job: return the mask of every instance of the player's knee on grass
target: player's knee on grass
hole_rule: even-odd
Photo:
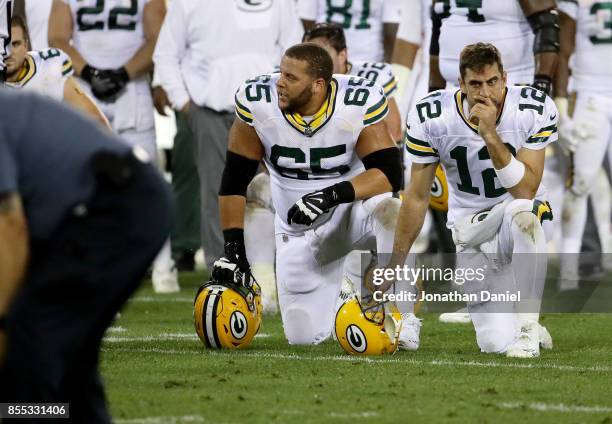
[[[294,345],[304,345],[316,343],[316,336],[312,320],[307,311],[297,306],[290,306],[283,314],[283,323],[285,335],[289,344]]]

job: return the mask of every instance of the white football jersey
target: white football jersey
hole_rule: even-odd
[[[9,55],[10,49],[9,37],[10,33],[11,5],[11,0],[0,0],[0,72],[4,70],[4,58]]]
[[[96,68],[103,69],[113,69],[125,65],[145,42],[143,27],[143,12],[145,5],[151,0],[62,0],[71,8],[73,23],[73,33],[72,42],[74,46],[84,58],[87,63]]]
[[[532,84],[534,73],[534,65],[533,48],[534,36],[531,28],[517,0],[437,0],[434,6],[435,12],[440,15],[443,19],[439,41],[440,48],[439,59],[439,66],[441,74],[448,83],[458,86],[459,72],[459,59],[462,49],[467,45],[479,42],[493,43],[501,52],[504,69],[508,74],[508,84]]]
[[[42,50],[48,48],[48,24],[53,0],[25,0],[25,9],[32,50]]]
[[[395,93],[397,89],[397,82],[392,70],[391,65],[383,62],[349,62],[349,69],[348,74],[365,78],[383,87],[384,93],[387,98],[392,97]]]
[[[6,83],[8,87],[30,90],[40,94],[48,96],[58,101],[63,101],[64,84],[68,78],[73,75],[73,69],[71,60],[66,53],[59,49],[51,48],[46,50],[28,52],[24,64],[23,75],[18,81]]]
[[[346,38],[349,56],[357,60],[368,61],[382,61],[384,57],[383,34],[383,23],[399,23],[402,9],[402,0],[356,0],[352,1],[338,0],[298,0],[298,12],[302,19],[320,22],[334,22],[343,26]]]
[[[363,128],[383,120],[388,112],[388,104],[381,87],[363,78],[345,75],[333,75],[328,98],[317,113],[308,119],[299,115],[282,112],[279,107],[276,82],[281,74],[276,73],[255,78],[244,83],[236,94],[236,116],[256,130],[265,150],[264,161],[270,173],[271,193],[276,215],[276,233],[298,234],[311,227],[300,225],[288,225],[286,221],[289,208],[304,195],[352,178],[362,172],[364,168],[354,149]],[[316,227],[327,221],[332,213],[327,213],[316,222]]]
[[[579,0],[570,1],[562,0],[558,2],[559,10],[565,13],[576,21],[576,32],[575,49],[571,68],[572,68],[573,87],[579,91],[595,91],[602,94],[612,94],[612,2],[596,0]]]
[[[479,136],[477,127],[468,121],[467,102],[460,90],[438,90],[423,99],[409,113],[406,136],[406,147],[411,156],[411,161],[419,163],[441,163],[447,177],[449,196],[448,226],[466,215],[486,210],[508,198],[510,194],[499,183],[483,139]],[[497,132],[507,147],[515,154],[523,148],[537,150],[542,149],[557,139],[557,111],[553,101],[549,96],[529,86],[522,87],[508,86],[502,111],[498,119]]]

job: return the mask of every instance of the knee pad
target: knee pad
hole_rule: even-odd
[[[374,208],[372,214],[374,218],[385,230],[394,231],[399,214],[401,203],[400,199],[388,197],[381,200]]]
[[[246,193],[247,202],[251,202],[255,203],[261,207],[274,211],[270,187],[270,176],[263,171],[255,176],[247,188],[247,195]]]
[[[509,215],[513,228],[518,229],[521,233],[534,234],[539,229],[541,230],[540,220],[538,218],[538,210],[534,206],[534,201],[526,199],[516,199],[510,202],[506,210]]]
[[[315,335],[310,315],[303,309],[298,306],[291,305],[283,312],[283,324],[285,335],[289,344],[294,345],[302,345],[313,344],[316,342]]]
[[[583,170],[579,170],[574,167],[574,172],[572,176],[570,192],[577,197],[586,197],[591,191],[595,183],[595,179],[598,173],[588,173]]]

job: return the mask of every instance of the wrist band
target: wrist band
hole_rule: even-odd
[[[523,163],[519,161],[512,155],[510,162],[504,168],[495,170],[498,178],[502,186],[506,188],[511,188],[517,185],[522,179],[525,173],[525,167]]]

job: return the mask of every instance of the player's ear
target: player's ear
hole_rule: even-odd
[[[348,64],[348,60],[347,49],[345,48],[339,52],[339,55],[340,63],[345,64],[345,65]]]
[[[505,87],[507,84],[507,72],[505,71],[503,71],[502,76],[502,80]]]
[[[463,94],[467,94],[465,87],[465,83],[462,77],[460,75],[458,79],[461,91]]]

